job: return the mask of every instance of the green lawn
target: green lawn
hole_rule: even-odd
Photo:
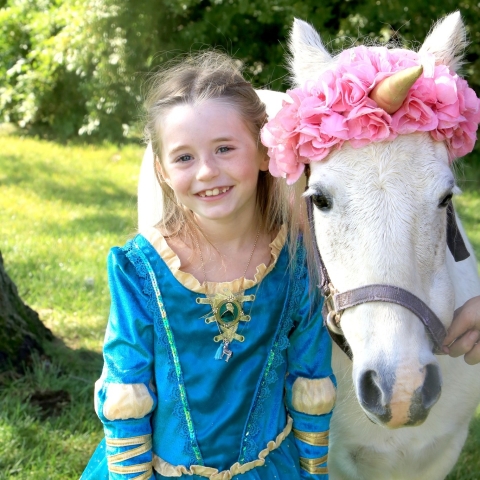
[[[59,340],[47,348],[49,357],[37,358],[32,371],[23,377],[13,378],[0,377],[0,479],[20,479],[61,480],[78,478],[102,434],[101,426],[93,411],[93,383],[98,378],[101,367],[101,346],[109,305],[109,296],[106,280],[105,259],[110,246],[123,244],[136,230],[136,185],[143,148],[131,146],[119,150],[113,146],[63,146],[50,142],[0,134],[0,247],[8,273],[18,286],[22,298],[40,314],[42,319]],[[465,167],[459,175],[465,194],[457,200],[457,205],[476,250],[480,255],[480,171]],[[463,480],[480,478],[480,411],[478,411],[465,449],[456,469],[448,478]],[[28,400],[35,391],[66,390],[71,398],[60,405],[60,414],[46,416],[39,406],[32,405]]]
[[[0,136],[0,247],[7,271],[15,282],[23,299],[39,313],[42,319],[60,340],[49,347],[48,353],[54,360],[53,365],[46,359],[38,359],[33,373],[6,383],[0,393],[0,479],[22,479],[61,480],[78,478],[95,446],[102,437],[101,426],[93,411],[93,385],[101,369],[101,348],[109,304],[105,262],[109,247],[123,244],[136,229],[136,186],[142,151],[141,147],[125,147],[119,152],[115,147],[63,146],[49,142],[13,137]],[[26,401],[36,390],[68,390],[72,401],[62,409],[62,413],[43,419],[42,411]]]

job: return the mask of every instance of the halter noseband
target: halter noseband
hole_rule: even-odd
[[[331,337],[344,352],[352,359],[353,355],[340,326],[341,314],[348,308],[370,302],[386,302],[401,305],[415,314],[422,322],[434,342],[434,354],[443,354],[442,347],[443,341],[446,335],[446,329],[434,312],[430,309],[426,303],[412,293],[397,286],[378,284],[367,285],[340,293],[334,288],[320,253],[313,229],[313,204],[311,196],[306,198],[308,224],[312,232],[315,262],[320,273],[320,282],[319,287],[325,300],[322,312],[324,320]],[[468,258],[469,254],[458,228],[452,203],[450,202],[447,208],[447,244],[456,262]]]

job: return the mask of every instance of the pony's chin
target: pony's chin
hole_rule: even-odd
[[[395,430],[401,428],[407,427],[418,426],[422,424],[426,419],[426,415],[424,418],[420,418],[414,421],[411,420],[408,422],[400,424],[392,424],[390,420],[389,421],[385,421],[379,418],[374,414],[364,409],[363,410],[368,420],[374,424],[383,428],[387,428],[391,430]]]

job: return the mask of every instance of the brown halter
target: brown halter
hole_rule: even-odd
[[[434,312],[430,309],[426,303],[408,291],[396,286],[375,284],[364,286],[340,293],[334,288],[320,253],[313,228],[313,204],[311,196],[306,198],[308,224],[312,233],[314,248],[315,262],[320,273],[320,284],[318,285],[325,300],[322,312],[325,324],[331,337],[344,352],[352,359],[352,352],[340,327],[341,315],[345,309],[368,302],[386,302],[398,304],[410,310],[422,321],[434,344],[434,354],[443,354],[442,347],[443,341],[446,335],[446,329]],[[447,244],[456,262],[469,258],[469,253],[458,228],[452,203],[450,202],[447,208]]]

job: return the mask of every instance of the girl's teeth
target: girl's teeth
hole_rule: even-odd
[[[225,193],[228,189],[229,191],[229,187],[225,187],[220,190],[221,189],[216,188],[212,190],[206,190],[204,194],[200,194],[200,196],[216,196],[220,194],[221,193]]]

